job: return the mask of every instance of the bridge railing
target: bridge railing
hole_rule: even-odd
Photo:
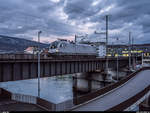
[[[38,55],[36,54],[0,54],[0,60],[33,60],[36,59],[34,60],[38,59]],[[42,60],[47,59],[45,60],[51,59],[55,59],[53,60],[58,59],[94,59],[97,58],[92,56],[88,56],[86,55],[87,56],[79,55],[66,55],[68,56],[64,55],[45,55],[41,54],[40,57],[40,59],[44,59]],[[103,59],[105,59],[104,57]]]
[[[23,60],[21,59],[25,60],[36,59],[38,59],[38,56],[35,54],[0,54],[0,60]],[[46,57],[42,55],[40,55],[40,58],[43,59],[51,59],[51,57]]]
[[[101,58],[93,57],[95,56],[80,55],[66,55],[68,56],[64,55],[55,55],[57,56],[49,55],[45,55],[41,54],[40,57],[40,59],[47,59],[45,60],[52,59],[105,59],[103,60],[107,59],[105,57]],[[36,54],[0,54],[0,60],[33,60],[36,59],[34,60],[38,59],[38,55]],[[128,59],[125,57],[119,57],[119,59]],[[107,57],[110,59],[117,59],[114,57]]]

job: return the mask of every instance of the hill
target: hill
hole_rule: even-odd
[[[25,39],[13,37],[8,36],[0,35],[0,51],[3,52],[11,52],[9,51],[14,52],[23,52],[27,47],[32,46],[38,46],[38,42]],[[40,48],[44,48],[49,46],[49,44],[40,43]]]

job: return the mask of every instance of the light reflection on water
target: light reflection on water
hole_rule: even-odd
[[[54,103],[59,103],[73,98],[72,85],[72,79],[71,75],[66,75],[62,77],[51,77],[41,78],[40,82],[41,90],[41,94],[40,92],[41,98],[42,98],[50,101]],[[1,87],[6,89],[14,93],[22,94],[27,95],[38,96],[38,88],[37,83],[38,85],[38,80],[36,79],[32,79],[28,80],[23,80],[11,82],[5,82],[0,84]]]
[[[72,87],[73,83],[72,76],[73,75],[75,74],[70,74],[66,75],[53,77],[49,77],[41,78],[40,81],[40,91],[41,89],[40,97],[54,103],[60,103],[68,100],[73,99],[73,91]],[[27,95],[38,96],[38,79],[27,79],[29,80],[25,80],[13,81],[0,83],[0,87],[4,88],[14,93]],[[82,80],[78,80],[78,85],[86,88],[87,86],[87,81]],[[95,83],[92,85],[93,89],[101,88],[103,85],[100,86],[99,83]],[[97,77],[94,79],[98,79]]]

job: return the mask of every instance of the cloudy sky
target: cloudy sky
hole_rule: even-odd
[[[135,43],[150,43],[150,0],[0,0],[0,34],[4,35],[13,36],[24,38],[31,40],[37,40],[37,31],[42,29],[41,41],[47,43],[55,40],[58,38],[65,38],[73,40],[75,34],[79,35],[92,34],[95,30],[102,33],[105,29],[105,15],[109,14],[109,42],[111,43],[116,41],[116,37],[118,37],[122,43],[127,42],[128,38],[129,31],[131,31]],[[100,37],[105,37],[105,35],[101,35]]]

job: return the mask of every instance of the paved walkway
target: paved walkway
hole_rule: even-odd
[[[95,100],[84,105],[82,105],[72,110],[75,111],[104,111],[109,109],[119,104],[132,97],[138,93],[142,91],[142,90],[150,85],[150,70],[145,70],[143,71],[138,73],[135,77],[131,79],[125,84],[121,87],[117,89],[116,89],[113,91],[102,97],[100,97]]]

